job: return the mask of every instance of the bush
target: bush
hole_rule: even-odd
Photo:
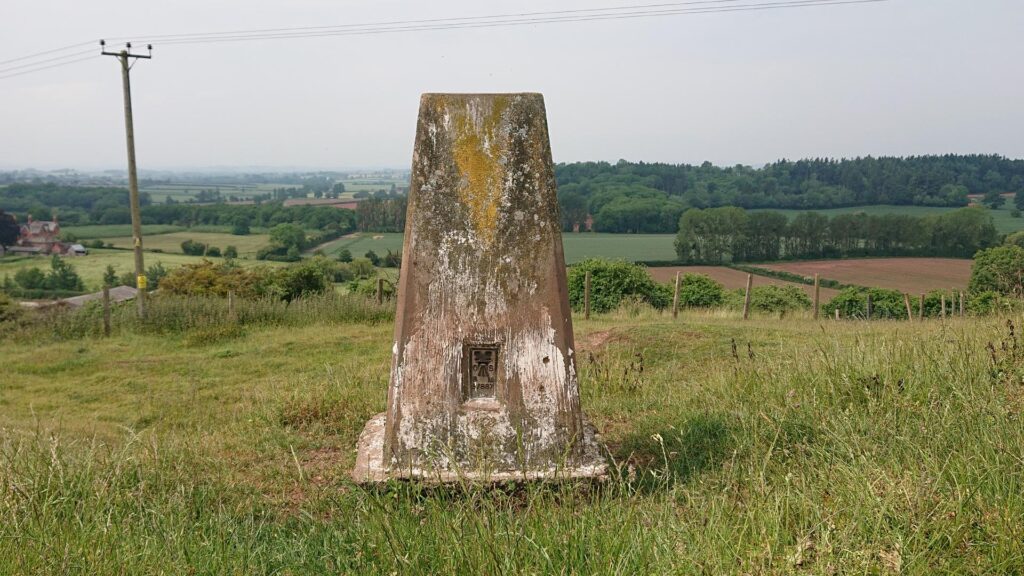
[[[352,262],[353,258],[351,251],[347,248],[342,248],[339,252],[337,257],[338,261],[345,263]]]
[[[1010,244],[980,251],[975,256],[969,286],[970,292],[975,293],[990,291],[1009,296],[1020,297],[1024,294],[1024,248],[1015,244]],[[1008,242],[1017,235],[1012,235],[1007,238]]]
[[[182,252],[187,255],[202,256],[207,252],[207,245],[200,242],[196,242],[190,239],[181,243]]]
[[[762,285],[751,288],[750,309],[756,311],[777,314],[782,314],[798,310],[804,310],[810,308],[812,304],[810,297],[801,289],[795,286]]]
[[[372,278],[377,274],[374,266],[370,260],[365,258],[357,258],[350,263],[349,266],[355,278],[360,279]]]
[[[679,307],[699,307],[703,308],[719,306],[725,301],[725,290],[723,285],[705,275],[686,273],[681,279],[679,295]]]
[[[569,268],[568,275],[568,287],[570,303],[574,310],[582,310],[584,303],[584,285],[586,272],[591,272],[591,310],[598,313],[610,311],[618,307],[625,296],[636,296],[656,309],[663,309],[671,305],[672,289],[669,285],[660,285],[653,281],[643,266],[623,261],[614,261],[592,258],[580,262]]]
[[[238,252],[236,247],[232,245],[228,245],[225,249],[223,254],[224,258],[233,259],[238,257]]]
[[[381,261],[380,257],[372,250],[370,250],[364,255],[366,259],[370,261],[372,265],[376,267],[380,265]]]
[[[350,294],[357,294],[368,297],[375,297],[377,288],[377,279],[365,279],[363,280],[353,280],[348,286]],[[390,298],[394,297],[396,291],[395,286],[391,282],[385,281],[383,284],[382,290],[384,298]]]
[[[217,247],[211,246],[207,248],[205,255],[211,257],[221,257],[221,250]]]
[[[400,268],[402,256],[401,250],[393,253],[389,248],[386,253],[381,262],[381,266],[389,268]]]
[[[844,289],[823,307],[825,314],[831,316],[837,308],[843,318],[867,318],[867,296],[871,294],[872,306],[872,319],[906,319],[906,311],[903,293],[893,290],[874,288],[849,287]]]

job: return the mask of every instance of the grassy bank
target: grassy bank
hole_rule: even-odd
[[[0,357],[7,376],[0,384],[0,573],[309,573],[494,574],[499,573],[866,574],[1009,573],[1024,571],[1024,348],[1002,318],[916,323],[814,322],[808,319],[759,318],[745,323],[728,313],[683,313],[679,321],[641,309],[576,322],[583,407],[603,434],[617,471],[606,484],[532,485],[491,490],[474,487],[432,488],[406,483],[366,490],[347,481],[356,437],[367,417],[384,409],[391,344],[391,322],[356,323],[307,311],[301,322],[248,322],[236,330],[199,337],[197,326],[161,333],[128,329],[108,338],[2,342]]]

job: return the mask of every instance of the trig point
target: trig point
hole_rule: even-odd
[[[353,479],[365,483],[393,478],[415,478],[445,482],[461,479],[492,481],[602,476],[607,469],[592,428],[587,424],[580,407],[571,316],[568,301],[559,214],[543,97],[539,94],[425,94],[421,100],[413,160],[400,282],[387,411],[370,419],[360,438]]]

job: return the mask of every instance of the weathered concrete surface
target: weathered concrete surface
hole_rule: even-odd
[[[451,478],[547,477],[554,474],[600,476],[605,466],[580,409],[571,318],[568,302],[557,199],[543,99],[539,94],[452,95],[427,93],[422,98],[414,153],[387,413],[370,421],[360,441],[359,461],[352,475],[358,480],[376,480],[384,477]]]

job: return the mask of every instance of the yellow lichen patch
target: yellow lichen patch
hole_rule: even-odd
[[[461,203],[468,208],[472,227],[479,238],[489,245],[493,239],[505,173],[501,160],[504,144],[501,137],[500,126],[508,103],[506,97],[495,97],[491,108],[475,118],[465,107],[453,112],[455,124],[454,158],[462,178],[458,193]]]

